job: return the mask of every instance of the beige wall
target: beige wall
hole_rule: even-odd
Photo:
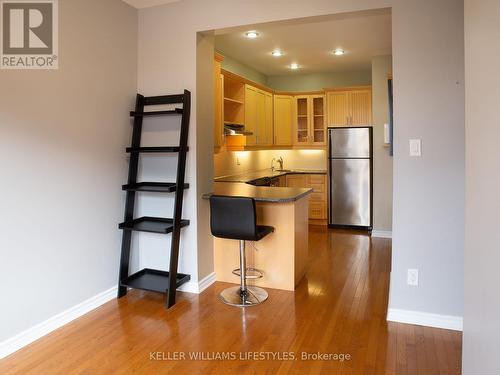
[[[392,176],[393,171],[392,164],[392,158],[389,154],[389,149],[384,146],[384,123],[388,123],[388,88],[387,84],[388,74],[392,72],[392,56],[377,56],[372,59],[372,97],[373,131],[373,172],[374,176],[373,187],[373,203],[374,207],[373,212],[373,222],[375,230],[388,231],[392,231],[392,185],[393,181]]]
[[[198,0],[185,0],[159,7],[139,10],[139,89],[147,94],[174,92],[187,88],[196,92],[196,32],[280,20],[387,7],[392,7],[393,53],[395,115],[395,136],[393,220],[393,253],[390,306],[394,308],[460,316],[462,311],[464,204],[464,144],[463,85],[463,5],[457,0],[439,0],[423,3],[419,0],[398,1],[394,0],[287,0],[240,2],[237,7],[232,0],[221,0],[210,2]],[[192,220],[187,235],[183,236],[181,259],[182,267],[191,272],[194,278],[203,278],[206,274],[197,274],[197,263],[209,263],[213,259],[209,238],[196,238],[205,235],[209,217],[196,217],[196,205],[208,205],[201,197],[207,181],[196,181],[196,168],[212,168],[213,159],[210,152],[203,157],[197,157],[196,140],[198,129],[210,129],[214,119],[206,117],[202,122],[192,121],[193,135],[190,139],[190,153],[188,163],[188,181],[199,185],[192,188],[186,196],[186,216]],[[423,139],[423,158],[417,159],[408,157],[408,140],[411,136]],[[406,285],[407,268],[420,268],[420,286],[414,289]],[[208,244],[198,248],[197,243]]]
[[[197,72],[196,77],[197,81],[196,100],[196,119],[197,123],[203,123],[208,119],[214,119],[214,106],[212,100],[203,100],[207,97],[213,98],[214,89],[213,74],[214,37],[212,33],[203,34],[199,33],[197,37]],[[196,129],[196,154],[198,166],[205,166],[202,168],[196,168],[197,180],[196,188],[198,192],[205,191],[211,191],[214,173],[213,164],[206,162],[206,155],[211,155],[213,152],[213,122],[209,121],[206,126],[195,128],[191,127],[191,135]],[[210,241],[210,246],[206,249],[207,238],[211,238],[210,228],[206,225],[203,225],[198,228],[197,244],[197,248],[203,250],[205,257],[205,261],[201,262],[197,262],[197,275],[208,275],[213,272],[213,250],[212,252],[213,241]],[[209,216],[209,207],[205,204],[197,204],[197,217],[205,218]]]
[[[307,91],[318,91],[327,88],[351,86],[364,85],[371,85],[371,70],[357,71],[333,72],[305,74],[274,75],[268,76],[241,62],[221,53],[224,57],[222,64],[222,68],[229,71],[266,86],[272,89],[280,91],[302,92]]]
[[[365,71],[355,71],[337,72],[323,73],[274,76],[267,76],[267,82],[268,86],[276,90],[283,91],[294,91],[298,92],[303,91],[316,91],[328,88],[351,86],[367,85],[371,85],[371,73],[370,69]]]
[[[488,375],[499,374],[500,358],[498,354],[498,339],[500,335],[500,301],[499,297],[500,275],[498,268],[500,261],[500,236],[498,214],[500,210],[500,177],[499,173],[500,159],[500,128],[498,114],[500,99],[500,78],[498,71],[500,64],[500,50],[497,42],[500,38],[500,26],[498,19],[500,12],[500,2],[496,0],[465,0],[465,26],[466,128],[466,220],[465,243],[465,299],[463,353],[463,375],[483,374]]]
[[[390,294],[390,309],[417,311],[453,316],[460,318],[463,312],[464,180],[464,89],[463,2],[455,0],[440,0],[430,1],[407,0],[394,2],[392,17],[393,23],[394,124],[393,195],[393,243]],[[409,157],[409,140],[413,138],[422,139],[422,157]],[[407,272],[409,268],[419,269],[419,287],[407,286]]]
[[[221,64],[221,67],[226,70],[232,72],[236,74],[244,77],[252,81],[259,83],[263,85],[267,85],[267,76],[264,74],[244,64],[245,63],[234,59],[232,57],[222,54],[224,55],[224,59]]]
[[[128,162],[124,151],[131,135],[129,112],[134,105],[137,79],[137,11],[120,0],[59,0],[59,69],[51,71],[41,70],[0,70],[0,148],[2,184],[0,225],[1,229],[0,244],[2,303],[0,311],[0,357],[2,353],[2,341],[96,295],[117,285],[121,237],[118,224],[123,218],[124,201],[121,186],[126,180]]]

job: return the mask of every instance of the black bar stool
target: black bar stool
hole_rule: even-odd
[[[242,307],[260,304],[268,298],[268,294],[264,289],[254,286],[247,286],[246,280],[249,278],[257,278],[263,275],[247,275],[248,271],[260,272],[256,269],[246,267],[245,246],[245,241],[258,241],[270,233],[274,232],[274,227],[257,225],[256,222],[256,211],[254,199],[245,197],[233,197],[212,195],[210,198],[210,210],[211,214],[210,221],[212,234],[216,237],[228,239],[240,240],[240,268],[232,272],[240,276],[240,286],[232,287],[226,289],[221,292],[219,297],[225,303],[230,305]]]

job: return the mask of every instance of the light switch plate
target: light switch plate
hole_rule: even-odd
[[[407,278],[407,284],[411,286],[418,286],[419,280],[418,280],[419,278],[418,269],[408,269]]]
[[[421,139],[410,139],[409,142],[410,151],[409,154],[411,156],[417,156],[417,157],[421,156]]]

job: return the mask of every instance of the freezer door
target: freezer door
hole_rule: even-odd
[[[329,128],[329,158],[370,158],[370,128]]]
[[[330,159],[330,202],[329,223],[334,225],[371,226],[371,186],[370,159]]]

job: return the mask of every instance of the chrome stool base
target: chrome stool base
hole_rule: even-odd
[[[218,297],[222,300],[221,301],[228,305],[240,307],[254,306],[259,304],[265,301],[268,297],[268,293],[264,289],[254,286],[247,286],[245,295],[241,293],[241,286],[235,286],[223,290]]]

